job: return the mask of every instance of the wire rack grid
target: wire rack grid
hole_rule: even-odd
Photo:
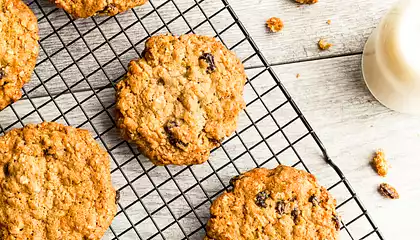
[[[89,129],[111,156],[113,182],[121,196],[118,205],[118,213],[103,239],[202,239],[205,234],[205,225],[208,219],[211,201],[228,188],[230,178],[255,167],[274,167],[280,163],[313,172],[337,199],[339,212],[341,216],[341,239],[384,239],[341,171],[329,158],[325,148],[268,63],[229,4],[226,0],[151,0],[145,5],[113,17],[97,17],[75,21],[65,12],[56,8],[46,0],[24,0],[38,17],[40,29],[40,54],[32,80],[23,88],[24,98],[0,112],[0,130],[2,134],[10,129],[42,121],[55,121],[74,126]],[[144,42],[152,35],[169,32],[174,34],[193,33],[215,36],[230,49],[236,52],[245,64],[248,78],[245,88],[247,108],[240,118],[238,130],[217,149],[213,150],[209,162],[196,166],[174,166],[156,167],[140,154],[136,148],[120,138],[114,122],[115,94],[114,85],[125,74],[128,61],[140,57]]]

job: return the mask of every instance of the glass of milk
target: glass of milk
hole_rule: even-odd
[[[402,0],[397,3],[386,15],[372,34],[366,44],[363,55],[362,66],[364,79],[370,91],[378,101],[389,108],[400,112],[420,115],[420,0]]]

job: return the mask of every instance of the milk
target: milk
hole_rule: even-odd
[[[372,34],[367,43],[364,50],[362,64],[364,79],[371,93],[384,105],[396,111],[413,114],[420,114],[420,0],[403,0],[396,4],[386,15]]]

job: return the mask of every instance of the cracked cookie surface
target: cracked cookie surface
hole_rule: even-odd
[[[108,155],[91,136],[88,131],[65,126],[55,123],[43,123],[36,125],[28,125],[21,129],[13,129],[0,138],[0,239],[4,240],[21,239],[100,239],[110,224],[116,212],[116,193],[111,184],[110,167]]]
[[[39,50],[38,39],[38,28],[37,19],[33,13],[23,1],[17,0],[0,0],[0,111],[10,104],[20,99],[22,95],[21,89],[25,83],[29,82],[35,65]]]
[[[233,240],[266,239],[289,240],[338,240],[339,220],[335,209],[337,201],[329,194],[325,188],[318,185],[314,176],[306,172],[285,166],[279,166],[272,170],[260,168],[249,171],[232,179],[233,190],[222,194],[212,204],[210,209],[211,217],[206,227],[207,233],[205,240]]]
[[[145,4],[148,0],[51,0],[59,7],[63,9],[74,17],[77,18],[86,18],[97,15],[107,15],[112,16],[126,11],[132,8]]]
[[[150,38],[146,43],[142,58],[131,62],[126,77],[117,84],[117,124],[124,138],[136,144],[144,155],[156,164],[161,165],[173,164],[182,165],[199,164],[207,160],[211,149],[220,145],[223,138],[232,134],[236,130],[238,115],[245,106],[243,98],[243,89],[246,81],[246,77],[243,65],[233,52],[229,51],[218,41],[212,37],[193,35],[185,35],[178,37],[167,35],[163,35]]]

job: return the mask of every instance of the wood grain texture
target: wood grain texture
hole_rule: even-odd
[[[380,19],[396,0],[372,0],[368,1],[320,0],[317,4],[311,5],[298,5],[292,0],[245,0],[243,1],[231,1],[240,18],[243,22],[254,39],[264,53],[269,62],[273,64],[285,63],[358,53],[362,52],[365,42]],[[273,16],[277,16],[283,20],[285,27],[280,33],[268,34],[264,26],[266,20]],[[323,38],[335,45],[328,51],[320,52],[316,43]],[[331,24],[327,25],[327,20],[331,20]],[[252,13],[258,10],[258,14]]]
[[[213,27],[207,23],[193,27],[205,20],[201,8],[209,17],[222,7],[221,2],[214,0],[206,0],[197,7],[194,0],[175,0],[179,10],[170,2],[156,1],[113,18],[99,17],[71,22],[66,14],[47,1],[41,0],[30,6],[40,19],[40,30],[42,50],[33,79],[24,89],[32,100],[24,99],[0,112],[0,126],[6,130],[29,123],[53,120],[89,129],[110,153],[113,169],[112,175],[115,186],[121,190],[121,206],[126,208],[125,213],[118,214],[112,226],[117,235],[132,224],[141,221],[135,228],[145,240],[158,232],[155,224],[163,231],[152,239],[180,239],[206,223],[208,218],[209,198],[213,199],[225,187],[232,176],[261,164],[272,168],[279,162],[289,165],[297,164],[300,157],[324,186],[331,186],[340,179],[324,162],[320,152],[314,141],[308,136],[297,142],[293,148],[286,146],[308,133],[267,72],[261,74],[245,87],[245,97],[249,105],[241,117],[237,133],[220,148],[213,152],[210,161],[202,165],[190,167],[155,167],[132,146],[122,141],[114,127],[114,91],[110,86],[122,76],[129,61],[138,57],[149,34],[172,32],[178,34],[188,32],[191,27],[199,34],[215,35],[213,28],[221,31],[233,22],[226,9],[212,18]],[[322,1],[315,5],[299,7],[291,0],[230,0],[231,4],[270,62],[281,65],[273,67],[327,147],[332,158],[344,172],[388,239],[417,239],[414,216],[418,214],[417,200],[420,195],[414,184],[420,180],[415,171],[420,167],[416,157],[416,146],[420,143],[419,118],[404,115],[393,112],[380,105],[368,92],[361,78],[360,67],[361,53],[365,41],[380,18],[395,0],[347,1],[338,0]],[[375,175],[368,163],[375,148],[384,148],[393,167],[385,180]],[[395,185],[400,192],[401,199],[397,201],[384,200],[376,191],[376,187],[382,180]],[[287,26],[280,34],[267,34],[264,21],[271,16],[281,17]],[[229,46],[233,46],[245,36],[234,26],[222,34],[221,38]],[[353,200],[338,210],[346,223],[361,213]],[[368,223],[362,219],[349,226],[355,240],[371,230]],[[263,69],[253,67],[262,65],[255,56],[245,63],[250,79]],[[351,197],[342,184],[331,190],[340,203]],[[243,59],[247,59],[254,51],[246,44],[242,44],[233,49]],[[320,52],[316,44],[320,38],[325,38],[335,45],[330,51]],[[139,239],[132,229],[119,239]],[[188,11],[185,16],[190,26],[181,18],[176,18],[180,11]],[[204,230],[192,234],[191,239],[202,239]],[[351,239],[344,230],[341,240]],[[109,231],[104,239],[111,239],[114,235]],[[264,104],[257,99],[257,93],[262,97]],[[277,158],[273,158],[273,153],[282,152]],[[166,29],[161,19],[170,24]],[[333,20],[331,25],[325,24],[328,19]],[[278,130],[281,126],[287,138]],[[91,55],[86,44],[95,52]],[[51,100],[50,95],[61,94]],[[269,116],[267,110],[276,110]],[[248,127],[255,121],[257,127]],[[135,201],[139,195],[143,201]],[[126,34],[118,33],[125,28]],[[177,223],[172,220],[182,217]],[[120,59],[113,59],[116,53]],[[73,59],[80,60],[75,65]],[[301,163],[297,168],[305,168]],[[45,86],[38,87],[42,81]],[[158,14],[152,10],[158,8]]]
[[[420,143],[420,118],[394,112],[384,107],[374,99],[367,89],[362,79],[360,66],[361,56],[352,56],[281,66],[275,68],[288,89],[325,144],[332,158],[344,172],[365,204],[387,239],[417,239],[417,233],[414,218],[420,211],[415,200],[420,197],[420,192],[416,185],[420,178],[416,171],[420,168],[418,158],[417,147]],[[377,148],[383,148],[392,167],[387,178],[380,178],[368,164]],[[384,181],[395,186],[402,196],[400,200],[395,201],[384,199],[376,191],[377,186]],[[301,73],[300,79],[295,78],[296,73]]]
[[[245,37],[237,26],[229,27],[234,21],[227,10],[217,11],[224,7],[220,1],[203,1],[198,5],[196,0],[175,0],[176,6],[171,2],[157,0],[131,11],[129,11],[114,18],[100,17],[89,19],[80,19],[71,23],[69,16],[45,0],[30,5],[40,20],[41,51],[35,75],[27,87],[28,91],[39,84],[39,78],[46,82],[50,92],[55,94],[67,89],[58,79],[63,78],[76,92],[90,88],[83,79],[87,79],[93,88],[99,88],[122,77],[130,60],[138,58],[144,46],[144,42],[150,34],[168,33],[181,34],[193,31],[199,34],[216,35],[215,31],[222,32],[221,39],[229,47],[235,46],[234,50],[241,59],[246,59],[254,53],[253,49],[246,43],[234,46]],[[269,62],[273,64],[280,64],[361,53],[368,36],[384,14],[395,0],[355,1],[321,1],[314,5],[299,5],[289,0],[248,0],[230,2]],[[268,33],[265,27],[265,21],[271,16],[278,16],[284,20],[286,27],[281,33]],[[322,37],[335,45],[329,51],[319,51],[317,43]],[[245,63],[247,67],[262,66],[261,61],[254,57]],[[45,95],[46,91],[41,88],[31,91],[33,97]],[[207,23],[204,14],[211,19],[211,24]],[[256,8],[263,14],[253,14]],[[179,12],[185,13],[184,18],[179,16]],[[332,20],[331,26],[327,24],[326,20]],[[62,71],[60,76],[56,70]],[[120,33],[123,28],[126,33]],[[78,60],[77,64],[72,60]]]

